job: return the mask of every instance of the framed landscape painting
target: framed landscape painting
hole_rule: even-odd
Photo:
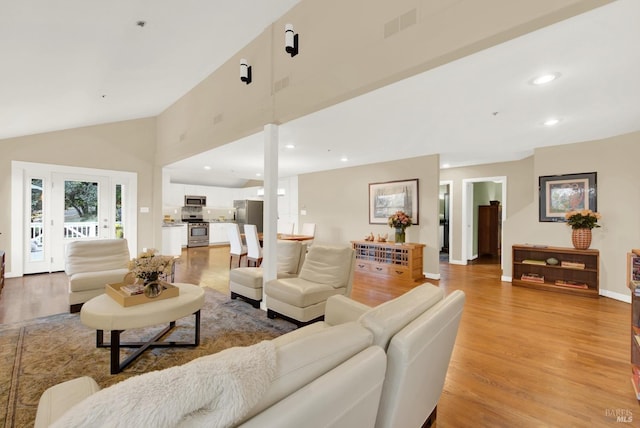
[[[411,180],[394,181],[369,184],[369,224],[387,224],[388,218],[397,211],[404,211],[412,220],[412,224],[417,225],[419,217],[418,206],[418,179],[409,179]]]
[[[597,212],[597,172],[588,173],[570,174],[539,177],[539,222],[562,222],[566,221],[564,214],[570,211],[588,209]]]

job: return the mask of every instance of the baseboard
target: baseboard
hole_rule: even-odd
[[[435,280],[439,280],[441,279],[441,275],[438,273],[439,274],[429,273],[423,273],[426,278],[429,279]]]
[[[620,301],[628,303],[631,303],[631,296],[629,295],[619,293],[607,290],[600,289],[600,295],[606,297],[614,299]]]
[[[512,282],[512,277],[510,276],[503,276],[505,275],[501,276],[501,281],[506,282]]]
[[[458,260],[450,259],[449,262],[450,264],[461,265],[467,265],[467,261]]]

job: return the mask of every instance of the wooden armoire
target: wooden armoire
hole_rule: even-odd
[[[501,205],[493,203],[489,205],[483,205],[478,207],[478,256],[488,255],[496,257],[500,256],[501,238]]]

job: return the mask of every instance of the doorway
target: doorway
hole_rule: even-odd
[[[497,177],[486,177],[467,179],[463,179],[463,204],[462,211],[463,215],[462,228],[462,259],[469,263],[501,263],[503,258],[502,237],[502,222],[505,218],[506,210],[507,180],[505,175]]]
[[[17,275],[60,271],[64,269],[64,248],[69,241],[117,238],[127,238],[130,250],[135,249],[137,229],[136,219],[137,177],[135,173],[69,167],[54,165],[12,162],[12,230],[17,231],[12,239],[12,253],[18,257],[12,263],[12,272]]]
[[[451,206],[453,181],[441,181],[439,188],[439,254],[440,262],[449,262],[450,260],[451,225]]]

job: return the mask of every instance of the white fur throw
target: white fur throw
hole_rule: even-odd
[[[73,407],[50,427],[82,427],[138,427],[229,427],[240,421],[259,400],[268,388],[276,373],[276,354],[273,342],[264,341],[252,346],[231,348],[212,355],[199,358],[183,365],[132,377],[95,393]]]

